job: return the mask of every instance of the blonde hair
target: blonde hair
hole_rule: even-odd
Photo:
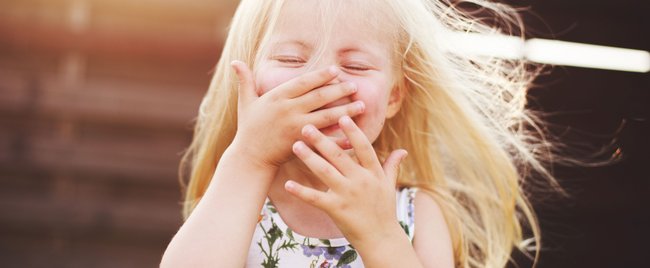
[[[458,1],[471,4],[501,19],[501,23],[486,23],[476,16],[458,9],[456,5],[434,0],[379,1],[398,28],[395,34],[395,59],[399,75],[395,87],[404,97],[402,108],[394,117],[386,121],[384,129],[374,144],[377,154],[384,157],[393,150],[404,147],[409,153],[409,158],[402,165],[398,182],[399,186],[414,186],[432,194],[442,208],[452,236],[456,267],[504,267],[514,247],[525,250],[526,242],[522,230],[526,225],[532,232],[538,254],[540,243],[540,232],[535,215],[522,189],[523,179],[532,169],[543,175],[555,186],[555,182],[543,165],[548,146],[532,115],[525,109],[526,91],[535,75],[526,62],[450,53],[443,49],[445,33],[450,31],[478,33],[510,33],[521,23],[518,13],[511,7],[482,0]],[[185,186],[184,218],[188,217],[209,184],[219,159],[235,135],[237,118],[237,79],[229,64],[233,60],[241,60],[254,67],[261,51],[275,25],[284,1],[261,1],[243,0],[234,16],[226,43],[208,91],[201,104],[192,142],[182,159],[180,171],[182,183],[189,172],[189,181]]]

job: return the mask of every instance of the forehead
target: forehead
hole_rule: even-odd
[[[327,42],[327,46],[372,46],[387,50],[391,48],[393,42],[387,41],[393,38],[394,28],[384,14],[383,9],[369,1],[357,0],[287,0],[281,9],[271,42],[275,44],[290,41],[298,41],[309,46],[323,45],[323,41]]]

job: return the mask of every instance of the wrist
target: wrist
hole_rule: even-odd
[[[355,248],[361,249],[366,248],[373,248],[375,249],[379,246],[383,247],[384,244],[393,244],[396,242],[400,242],[408,241],[408,237],[402,228],[396,220],[395,223],[387,226],[385,224],[383,228],[379,228],[375,231],[370,231],[351,242],[354,244]]]
[[[254,189],[258,189],[260,194],[266,195],[269,187],[277,172],[278,168],[262,164],[248,151],[238,146],[233,142],[230,146],[228,146],[220,158],[206,193],[212,191],[216,188],[228,189],[241,188],[246,188],[253,192],[259,192]]]
[[[421,267],[421,266],[410,241],[403,228],[397,222],[379,232],[375,232],[366,236],[352,244],[357,250],[367,267]],[[399,256],[399,258],[393,258],[393,256]]]
[[[235,137],[234,141],[225,149],[224,156],[230,157],[234,158],[239,159],[247,165],[251,166],[251,168],[265,170],[277,171],[279,169],[279,165],[271,163],[270,161],[267,161],[260,157],[259,150],[253,146],[252,146],[240,141]]]

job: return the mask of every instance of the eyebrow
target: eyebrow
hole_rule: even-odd
[[[275,43],[274,46],[287,45],[298,45],[302,47],[307,49],[311,49],[312,47],[312,46],[302,41],[298,40],[286,40],[288,41],[279,42]]]
[[[360,53],[365,54],[371,57],[378,57],[375,50],[374,52],[372,49],[363,49],[362,47],[354,46],[347,46],[337,51],[337,55],[343,55],[351,53]],[[276,42],[273,46],[275,49],[277,46],[288,45],[297,45],[304,49],[310,50],[314,49],[312,45],[301,40],[296,39],[293,39],[280,42]]]
[[[309,44],[300,40],[288,40],[286,41],[278,42],[274,44],[275,46],[286,45],[298,45],[305,48],[312,48],[312,45]],[[352,46],[347,46],[340,50],[339,54],[343,54],[353,52],[365,52],[365,51],[358,47]]]

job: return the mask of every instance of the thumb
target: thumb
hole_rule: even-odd
[[[396,184],[399,168],[400,165],[403,160],[408,154],[407,150],[400,149],[392,152],[389,156],[384,162],[383,167],[386,178],[390,180],[394,184]]]
[[[231,65],[235,71],[238,78],[239,83],[238,94],[239,95],[238,99],[240,105],[249,103],[258,97],[256,92],[256,88],[252,72],[247,65],[243,62],[238,60],[231,61]]]

